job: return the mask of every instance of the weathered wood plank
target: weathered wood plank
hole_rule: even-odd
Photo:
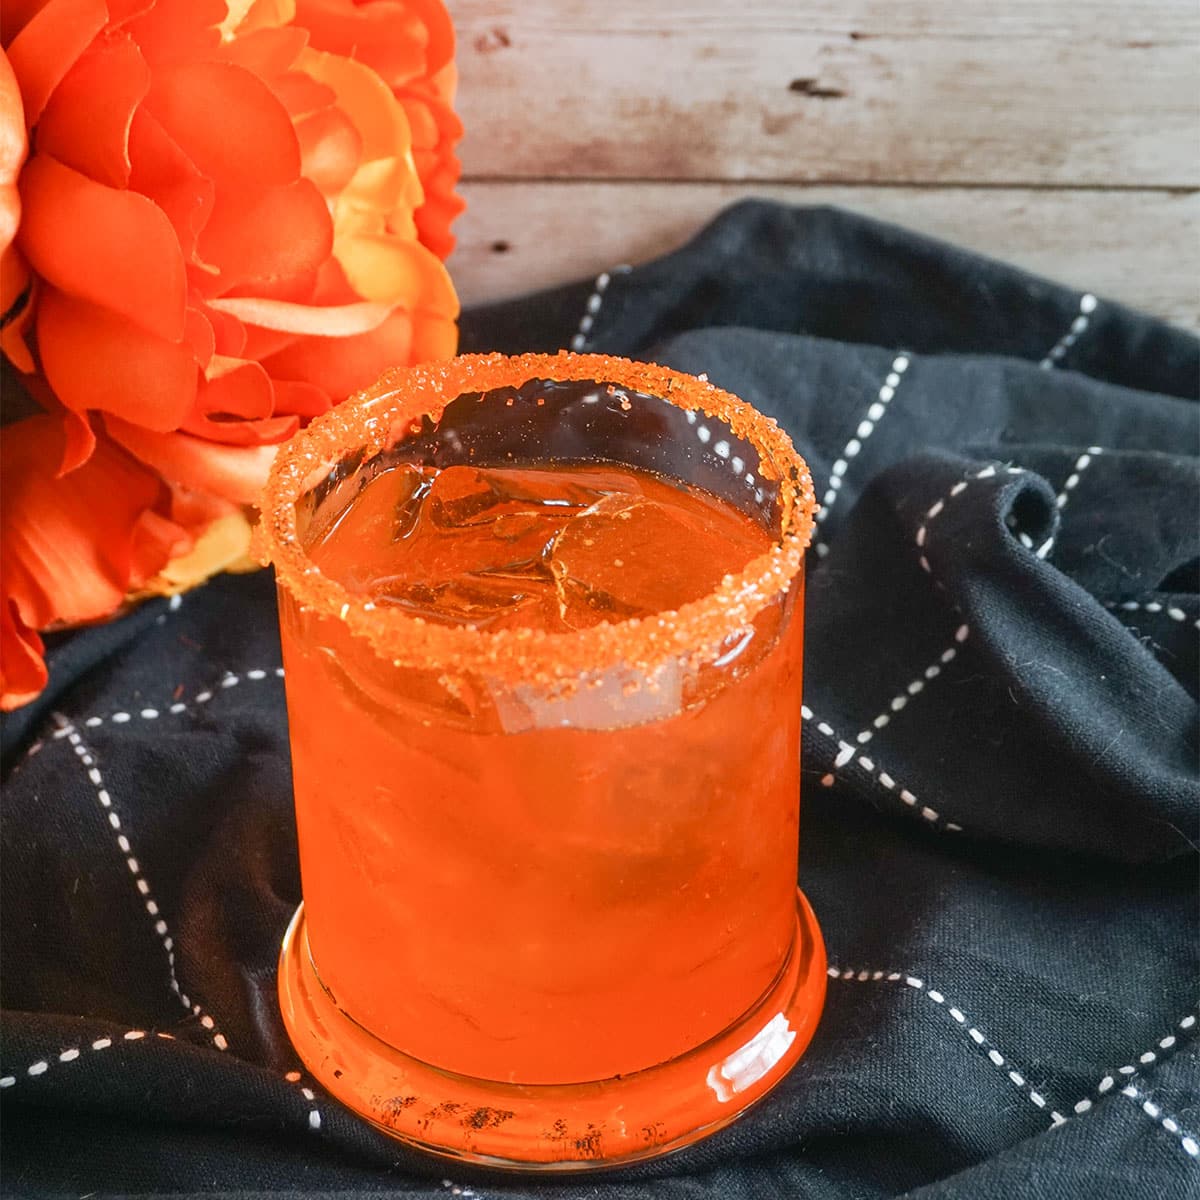
[[[842,14],[832,0],[750,6],[694,0],[679,14],[670,6],[602,5],[576,0],[533,0],[498,6],[461,2],[453,6],[460,26],[460,107],[468,132],[463,151],[465,170],[472,177],[574,177],[821,182],[878,182],[1187,187],[1200,183],[1195,72],[1198,52],[1196,6],[1169,1],[1093,7],[1051,2],[985,6],[981,1],[927,0],[914,4],[851,3]]]
[[[1088,40],[1174,42],[1200,37],[1200,8],[1191,0],[1090,0],[1086,5],[1060,0],[914,0],[757,0],[736,5],[724,0],[672,0],[667,4],[652,5],[643,0],[546,0],[448,0],[463,37],[505,34],[513,21],[535,31],[584,33],[624,30],[646,33],[670,30],[737,32],[827,32],[858,36],[999,38],[1010,39],[1057,36]]]
[[[799,204],[836,204],[976,249],[1077,287],[1135,306],[1193,329],[1200,328],[1200,193],[1125,191],[871,187],[754,186],[686,183],[474,182],[464,186],[470,207],[458,224],[459,247],[449,265],[465,303],[495,299],[591,275],[623,261],[637,262],[662,254],[685,241],[718,210],[747,194]]]

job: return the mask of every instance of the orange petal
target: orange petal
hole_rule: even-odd
[[[82,466],[91,456],[96,446],[96,435],[88,415],[66,408],[55,394],[42,374],[27,377],[22,381],[26,389],[42,410],[54,416],[61,422],[63,437],[62,457],[56,468],[56,477],[64,476]]]
[[[264,297],[280,299],[296,303],[306,303],[312,301],[317,277],[317,271],[310,270],[293,275],[273,279],[262,279],[235,284],[230,290],[231,294],[260,294]],[[247,329],[248,339],[253,340],[255,331]],[[246,356],[258,357],[257,353]]]
[[[291,24],[295,17],[295,0],[229,0],[229,12],[223,27],[228,32],[236,31],[239,36],[261,29]]]
[[[32,298],[34,286],[23,258],[15,246],[8,246],[0,256],[0,288],[6,299],[0,320],[0,349],[18,371],[29,375],[37,369],[26,337],[32,326],[34,307]]]
[[[150,578],[166,567],[176,556],[188,552],[193,544],[193,538],[170,519],[152,510],[147,510],[141,516],[134,530],[133,559],[125,594],[141,590]]]
[[[233,357],[215,356],[197,393],[195,412],[207,415],[218,415],[251,420],[269,417],[273,409],[273,395],[270,381],[265,371],[258,362]]]
[[[336,102],[336,95],[332,88],[320,83],[301,71],[289,71],[271,79],[271,87],[294,121],[299,118],[329,107]]]
[[[115,30],[133,19],[147,12],[154,7],[156,0],[106,0],[109,13],[109,19],[108,26],[109,30]]]
[[[158,478],[102,437],[88,462],[65,476],[56,478],[54,466],[62,458],[63,434],[60,419],[48,414],[32,417],[7,427],[0,449],[3,504],[0,510],[0,554],[5,596],[15,602],[21,620],[32,629],[92,620],[109,615],[119,605],[131,582],[143,579],[160,569],[184,532],[173,526],[170,536],[157,519],[143,525],[143,519],[164,497]]]
[[[328,394],[312,384],[302,382],[277,380],[272,380],[275,399],[275,411],[279,414],[293,414],[306,420],[322,414],[332,406],[332,399]]]
[[[32,289],[32,278],[24,257],[16,246],[9,243],[0,252],[0,322],[5,327],[25,313],[30,305]],[[32,370],[23,366],[22,370]]]
[[[456,322],[441,316],[417,311],[413,317],[413,328],[410,354],[413,364],[453,358],[457,351],[459,331]]]
[[[8,47],[8,57],[19,84],[23,101],[26,127],[33,128],[54,89],[97,34],[102,30],[109,16],[104,0],[50,0],[28,22]]]
[[[338,105],[354,124],[362,140],[364,162],[382,158],[403,157],[409,152],[411,141],[407,121],[401,107],[388,86],[374,70],[365,64],[337,54],[322,53],[310,48],[303,51],[297,65],[312,77],[335,90]]]
[[[348,4],[341,0],[296,0],[296,23],[310,30],[312,45],[317,49],[357,59],[367,64],[391,87],[426,72],[426,29],[418,15],[411,11],[411,5],[398,3],[393,0],[379,0],[369,5]]]
[[[196,392],[198,371],[189,345],[185,342],[173,343],[150,334],[111,312],[48,287],[41,295],[37,317],[38,346],[46,376],[62,404],[77,411],[97,409],[118,414],[151,429],[167,431],[178,428],[191,408]]]
[[[212,57],[219,52],[221,41],[219,26],[226,12],[225,0],[157,0],[152,8],[128,21],[125,27],[138,44],[145,58],[157,74],[159,68],[178,63],[191,63]]]
[[[242,323],[234,316],[212,308],[205,302],[204,313],[214,333],[214,352],[220,354],[233,357],[258,357],[243,354],[246,343],[246,330]]]
[[[169,561],[158,574],[143,585],[146,593],[152,595],[171,595],[193,588],[219,572],[233,570],[257,569],[257,564],[249,559],[251,527],[248,517],[238,509],[223,514],[206,525],[190,551]]]
[[[243,420],[221,421],[202,415],[193,415],[184,426],[184,431],[210,442],[233,447],[255,447],[276,445],[292,437],[299,428],[300,418],[295,415],[284,415],[256,420]]]
[[[28,141],[19,86],[14,72],[6,54],[0,51],[0,185],[6,189],[14,184],[28,153]]]
[[[257,326],[245,325],[245,344],[241,356],[261,361],[292,345],[297,339],[297,335],[275,330],[268,329]]]
[[[417,239],[411,213],[424,199],[422,186],[414,168],[413,155],[399,157],[378,158],[362,162],[352,179],[337,198],[335,206],[335,236],[381,233],[389,229],[411,240]]]
[[[267,81],[288,71],[308,42],[308,35],[306,29],[295,27],[282,28],[265,28],[249,31],[240,30],[234,40],[223,43],[219,56],[221,60],[241,66]]]
[[[340,265],[334,257],[329,257],[318,271],[316,288],[309,302],[315,305],[336,306],[360,303],[360,299],[349,283]]]
[[[170,483],[218,496],[238,503],[251,504],[256,502],[276,452],[275,446],[257,446],[239,447],[222,445],[184,433],[155,433],[116,418],[106,418],[106,426],[112,437],[143,462],[152,467]]]
[[[183,336],[186,289],[183,256],[174,230],[162,211],[144,196],[98,184],[45,154],[37,154],[26,167],[20,179],[24,213],[18,240],[23,252],[39,275],[64,291],[113,310],[162,338],[177,340]]]
[[[437,97],[441,99],[445,105],[451,106],[455,99],[458,79],[456,63],[451,58],[443,67],[430,75],[426,81]]]
[[[24,415],[48,413],[61,423],[63,443],[62,458],[54,465],[56,477],[68,474],[88,460],[93,452],[96,440],[88,415],[67,409],[54,393],[43,374],[35,372],[21,376],[18,392],[7,392],[7,399],[14,402],[15,415]]]
[[[0,27],[0,39],[5,47],[9,46],[20,32],[29,22],[46,4],[46,0],[6,0],[3,10],[3,23]]]
[[[176,485],[169,485],[170,495],[169,515],[173,521],[193,533],[198,533],[211,522],[224,516],[241,511],[241,507],[230,501],[207,492],[196,491]]]
[[[420,242],[439,258],[445,260],[455,248],[456,240],[450,225],[465,209],[467,203],[455,191],[461,170],[457,160],[451,157],[422,176],[426,199],[413,215]]]
[[[421,307],[448,317],[458,316],[459,306],[453,285],[443,263],[420,243],[387,236],[362,235],[338,240],[335,254],[355,291],[366,299],[389,304],[405,302],[410,308]]]
[[[208,307],[236,317],[245,324],[299,335],[350,336],[376,329],[391,314],[392,306],[371,302],[365,302],[336,306],[305,305],[270,299],[247,297],[228,297],[208,301]]]
[[[465,202],[454,192],[462,170],[452,148],[462,135],[462,124],[447,101],[439,97],[431,82],[426,80],[418,86],[407,89],[399,98],[413,131],[414,144],[413,159],[424,193],[423,201],[415,212],[415,223],[421,242],[440,258],[445,259],[454,248],[455,239],[450,230],[451,223],[465,209]]]
[[[196,307],[189,306],[186,313],[186,326],[185,339],[191,350],[195,362],[203,370],[209,366],[216,349],[216,339],[212,323],[203,311]]]
[[[64,409],[64,442],[63,455],[58,467],[57,476],[62,477],[79,468],[92,457],[97,443],[96,434],[90,422],[85,415]]]
[[[313,337],[303,338],[262,362],[272,379],[306,382],[326,392],[338,401],[373,382],[386,368],[410,362],[411,322],[407,313],[399,309],[375,330],[356,336],[343,338]]]
[[[396,95],[407,113],[410,104],[425,106],[438,129],[438,142],[456,142],[463,135],[463,125],[454,108],[454,96],[456,88],[456,72],[454,64],[450,64],[436,75],[412,81],[397,91]]]
[[[146,106],[204,176],[212,178],[220,190],[223,185],[266,187],[288,184],[299,176],[300,156],[297,139],[286,109],[263,81],[244,68],[223,62],[183,63],[156,73]]]
[[[414,132],[414,146],[430,149],[447,149],[462,138],[464,130],[461,120],[449,102],[439,97],[427,80],[397,93],[397,97]],[[418,141],[418,128],[421,136]]]
[[[410,126],[414,154],[419,149],[430,149],[436,147],[442,136],[438,123],[427,100],[401,93],[398,97]]]
[[[408,4],[424,25],[426,33],[425,71],[429,76],[441,72],[448,66],[452,68],[456,41],[454,25],[450,14],[443,0],[407,0]]]
[[[174,229],[182,251],[189,261],[195,262],[196,239],[211,213],[215,196],[214,184],[203,177],[195,165],[157,120],[143,106],[135,112],[131,127],[129,143],[131,164],[130,187],[153,201],[164,213]]]
[[[6,325],[0,331],[0,350],[19,372],[29,373],[37,369],[25,336],[32,321],[31,311],[27,310],[20,317]]]
[[[295,126],[300,145],[303,175],[315,184],[326,196],[335,197],[353,177],[360,164],[362,142],[357,130],[348,117],[338,109],[330,107],[321,110],[299,120]]]
[[[267,284],[272,295],[296,298],[295,292],[310,293],[315,272],[332,251],[332,223],[324,200],[310,180],[299,179],[290,184],[262,191],[231,196],[219,191],[213,212],[198,241],[198,251],[204,259],[220,268],[220,276],[209,285],[214,293],[252,286],[256,294],[265,294]]]
[[[74,65],[51,96],[36,130],[38,151],[49,155],[101,183],[118,189],[127,186],[130,177],[129,132],[134,112],[150,87],[150,70],[134,42],[125,35],[96,42]]]
[[[44,644],[40,636],[22,621],[14,601],[6,595],[0,598],[0,711],[11,711],[33,700],[43,689],[48,679],[48,674],[44,659]]]

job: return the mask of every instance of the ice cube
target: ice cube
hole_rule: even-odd
[[[627,474],[618,474],[601,466],[585,469],[574,468],[562,473],[540,469],[450,466],[439,473],[429,493],[428,509],[431,520],[440,528],[462,528],[514,518],[526,521],[542,519],[559,520],[566,514],[585,509],[611,492],[628,492],[638,484]]]
[[[426,499],[437,477],[436,468],[411,465],[406,465],[396,469],[393,473],[396,477],[396,497],[394,503],[392,541],[399,542],[411,537],[418,527]]]
[[[682,709],[685,665],[671,657],[647,672],[623,665],[581,679],[577,688],[558,694],[536,685],[499,686],[495,689],[492,698],[498,716],[507,732],[517,732],[529,728],[569,728],[589,730],[608,730],[634,726],[673,715]]]
[[[553,616],[553,589],[533,583],[532,587],[522,587],[519,581],[509,578],[490,579],[482,575],[469,575],[462,578],[433,584],[419,583],[400,577],[379,589],[377,602],[382,606],[401,608],[409,614],[442,624],[466,625],[482,629],[537,626],[541,624],[540,611],[548,608]]]
[[[567,522],[550,549],[550,566],[558,585],[563,620],[572,627],[585,627],[603,620],[616,620],[674,610],[709,593],[727,572],[743,567],[744,561],[731,561],[731,551],[737,552],[722,529],[679,509],[643,496],[608,496]]]
[[[483,468],[457,466],[425,474],[404,490],[402,499],[420,511],[414,516],[404,508],[404,550],[398,573],[377,579],[374,589],[380,601],[435,621],[493,629],[524,626],[558,632],[568,628],[561,620],[555,580],[549,565],[550,547],[565,523],[616,488],[638,487],[636,482],[602,467],[558,473],[519,468]]]

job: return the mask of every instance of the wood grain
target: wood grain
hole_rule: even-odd
[[[718,210],[743,195],[841,205],[938,236],[1196,328],[1200,325],[1200,150],[1195,64],[1200,56],[1200,6],[1193,0],[1006,0],[676,0],[658,5],[632,0],[449,0],[459,29],[460,107],[469,132],[462,148],[470,209],[459,225],[460,249],[450,265],[467,302],[513,294],[595,273],[619,261],[651,258],[684,241]]]
[[[534,30],[563,33],[633,31],[642,34],[683,29],[699,32],[767,33],[779,31],[853,34],[864,41],[874,36],[959,38],[1012,40],[1042,37],[1064,37],[1082,40],[1173,42],[1200,38],[1200,9],[1190,0],[1090,0],[1086,5],[1058,0],[930,0],[747,0],[739,4],[720,0],[671,0],[653,5],[644,0],[607,0],[602,4],[586,0],[449,0],[464,50],[467,38],[520,24]]]
[[[1200,329],[1200,195],[1147,191],[862,187],[746,186],[732,183],[560,182],[521,183],[476,181],[464,187],[470,207],[457,226],[459,246],[449,265],[465,303],[495,299],[592,275],[623,261],[636,262],[655,257],[684,242],[717,211],[747,194],[798,204],[834,204],[898,223],[978,250],[1074,286],[1149,311],[1188,328]]]
[[[1153,187],[1194,187],[1200,184],[1195,84],[1200,12],[1192,0],[1081,5],[1052,0],[994,5],[983,0],[915,0],[911,3],[820,0],[732,4],[718,0],[652,6],[627,0],[602,5],[586,0],[522,0],[505,4],[451,0],[460,33],[460,109],[468,130],[462,156],[470,177],[640,179]]]

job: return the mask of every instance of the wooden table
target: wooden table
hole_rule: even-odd
[[[799,204],[833,203],[945,238],[1194,328],[1200,325],[1200,4],[1186,0],[805,0],[449,0],[459,30],[460,110],[468,130],[462,149],[469,212],[458,223],[459,247],[450,264],[465,302],[511,295],[659,255],[686,240],[713,213],[741,196],[756,195]]]

